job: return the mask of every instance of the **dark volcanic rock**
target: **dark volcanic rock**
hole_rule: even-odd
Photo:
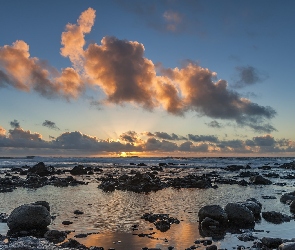
[[[282,244],[277,248],[280,250],[294,250],[295,248],[295,243],[293,242],[286,242]]]
[[[225,207],[225,209],[224,209],[228,216],[229,223],[240,228],[245,228],[254,227],[255,223],[255,218],[252,212],[248,208],[241,204],[237,203],[228,203]]]
[[[291,213],[295,213],[295,201],[292,201],[290,205],[290,211]]]
[[[260,216],[261,210],[262,208],[262,204],[254,198],[250,198],[252,199],[247,199],[246,202],[240,202],[238,203],[244,206],[250,210],[253,214],[253,215],[257,217]]]
[[[157,191],[162,189],[167,186],[162,182],[160,178],[151,173],[147,172],[143,174],[139,172],[136,172],[135,175],[130,176],[126,175],[123,175],[118,178],[115,178],[112,176],[105,177],[101,178],[101,184],[97,187],[100,188],[104,191],[113,191],[116,189],[118,190],[131,191],[139,193],[143,192],[147,193],[153,191]]]
[[[79,165],[75,166],[71,171],[70,169],[70,174],[75,175],[83,175],[87,174],[87,169],[83,167],[85,166],[82,165]]]
[[[244,166],[240,165],[227,165],[229,166],[225,167],[225,170],[230,171],[238,171],[245,168]]]
[[[254,176],[250,177],[250,181],[254,184],[259,185],[269,185],[273,183],[269,180],[260,175],[256,175],[258,176]]]
[[[50,214],[48,210],[45,206],[41,205],[31,204],[26,204],[18,207],[14,209],[8,218],[7,223],[8,227],[13,231],[29,230],[36,229],[43,229],[47,227],[50,223],[51,222],[51,218]]]
[[[169,217],[169,214],[161,214],[145,213],[141,218],[152,223],[156,226],[156,228],[162,232],[164,232],[170,229],[171,224],[179,224],[180,222],[177,218]]]
[[[84,249],[82,250],[86,249],[84,250],[89,249],[86,246],[73,239],[69,239],[68,241],[61,244],[60,246],[66,248],[71,248]]]
[[[56,243],[54,244],[63,242],[66,238],[67,237],[67,233],[62,231],[54,230],[49,230],[44,234],[44,238],[51,242]]]
[[[280,168],[289,169],[295,170],[295,161],[289,163],[285,163],[280,166]]]
[[[74,223],[70,221],[65,220],[67,221],[63,221],[62,224],[65,225],[69,225]]]
[[[7,215],[9,214],[4,213],[0,213],[0,223],[6,223],[9,216]]]
[[[44,206],[50,213],[50,206],[48,202],[46,201],[37,201],[31,204],[34,205],[41,205]]]
[[[226,224],[228,219],[228,218],[227,214],[221,206],[217,205],[208,205],[203,207],[199,210],[198,215],[200,223],[207,217],[219,222],[222,224]]]
[[[277,238],[263,237],[261,240],[262,244],[271,249],[278,248],[283,242],[281,238]]]
[[[291,219],[291,217],[287,215],[281,213],[279,212],[271,211],[269,212],[262,212],[262,216],[266,221],[276,224],[280,224],[284,222],[289,222]]]
[[[162,231],[160,232],[165,232],[170,229],[170,225],[169,221],[165,220],[158,220],[160,221],[156,221],[154,224],[158,230]]]
[[[280,199],[281,202],[285,204],[290,203],[295,200],[295,191],[288,193],[282,195]]]
[[[49,166],[44,166],[46,165],[42,162],[39,162],[39,163],[28,169],[28,173],[34,173],[40,176],[48,176],[54,174],[55,169],[53,168],[55,167]]]

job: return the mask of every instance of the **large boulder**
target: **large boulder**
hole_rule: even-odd
[[[228,203],[225,207],[225,209],[224,209],[227,214],[229,222],[231,225],[236,226],[240,228],[246,228],[253,227],[255,224],[255,218],[253,214],[250,209],[249,209],[245,206],[239,203]]]
[[[224,224],[226,224],[228,219],[228,217],[226,213],[222,207],[218,205],[208,205],[203,207],[199,210],[198,215],[200,223],[207,217],[219,222],[219,223]]]
[[[261,212],[262,206],[262,204],[254,198],[250,198],[252,199],[248,199],[244,202],[237,202],[240,204],[244,206],[250,210],[253,214],[255,217],[259,217]]]
[[[42,162],[39,162],[39,163],[28,169],[29,174],[30,173],[34,173],[40,176],[48,176],[54,174],[55,170],[54,167],[50,166],[44,166],[46,165]]]
[[[46,207],[46,206],[39,204],[25,204],[18,207],[13,210],[8,218],[7,223],[8,227],[13,231],[29,230],[36,229],[44,229],[50,224],[51,220],[50,212],[49,211]]]
[[[270,179],[264,178],[264,177],[260,175],[255,175],[257,176],[251,176],[250,178],[250,182],[251,182],[256,185],[269,185],[273,183],[269,180]]]

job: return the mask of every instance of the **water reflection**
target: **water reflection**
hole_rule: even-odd
[[[294,187],[282,187],[274,185],[268,186],[249,186],[245,187],[234,185],[219,185],[219,189],[182,189],[178,190],[169,188],[154,193],[146,194],[118,191],[106,193],[97,188],[97,182],[74,187],[60,188],[52,186],[47,186],[34,190],[19,188],[11,193],[0,193],[0,212],[9,213],[17,206],[39,200],[45,200],[49,202],[51,207],[51,214],[56,216],[51,225],[50,229],[67,230],[76,230],[68,237],[74,237],[75,234],[84,233],[96,233],[78,241],[88,246],[102,246],[106,249],[110,248],[135,250],[145,246],[150,247],[158,247],[164,249],[171,245],[178,249],[184,249],[193,245],[195,240],[201,237],[198,228],[198,211],[203,205],[218,204],[224,207],[228,202],[237,201],[244,201],[249,198],[257,198],[263,205],[262,211],[269,211],[274,210],[289,214],[289,206],[280,203],[279,199],[283,191],[293,191]],[[164,233],[157,231],[154,225],[141,219],[143,213],[164,213],[181,220],[180,224],[171,224],[171,229]],[[262,236],[292,238],[291,232],[294,227],[294,221],[280,225],[271,225],[263,220],[255,226],[259,229],[269,230],[269,233],[263,232],[257,235]],[[235,246],[237,240],[235,236],[226,234],[224,239],[217,243],[221,246]],[[153,236],[159,239],[152,239],[131,234],[133,233],[149,233],[156,232]],[[271,195],[278,198],[275,200],[265,200],[260,197],[263,195]],[[7,228],[1,222],[0,233],[5,235]],[[65,220],[71,220],[73,224],[65,226],[61,223]],[[73,214],[76,209],[83,211],[85,214],[77,215]],[[132,232],[131,227],[136,224],[140,230]]]
[[[108,249],[109,248],[122,249],[137,250],[143,247],[167,249],[168,246],[174,246],[174,249],[184,249],[194,244],[194,240],[195,241],[201,237],[198,233],[198,223],[187,223],[183,222],[177,225],[172,225],[169,232],[161,233],[160,231],[156,231],[152,239],[147,237],[140,237],[131,233],[113,232],[114,233],[109,232],[104,234],[95,234],[91,235],[84,239],[79,239],[79,242],[89,247],[92,246],[103,246]],[[145,233],[147,234],[151,231],[144,230],[140,230],[135,233]]]

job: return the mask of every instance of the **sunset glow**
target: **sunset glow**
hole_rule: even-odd
[[[15,156],[31,154],[62,156],[66,155],[131,157],[136,156],[225,156],[294,156],[295,146],[294,85],[289,54],[293,49],[294,32],[291,26],[294,15],[291,11],[295,5],[291,0],[283,4],[271,0],[271,4],[264,4],[265,1],[231,1],[230,9],[221,1],[200,1],[196,4],[184,1],[129,1],[123,4],[119,1],[62,1],[58,7],[48,1],[31,1],[25,5],[20,1],[2,1],[0,13],[2,35],[0,39],[0,102],[1,110],[0,133],[0,156]]]

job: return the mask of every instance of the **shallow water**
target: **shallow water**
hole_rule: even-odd
[[[184,249],[194,244],[194,241],[201,237],[198,230],[198,211],[202,206],[210,204],[219,204],[223,206],[229,202],[245,200],[252,197],[257,198],[263,205],[262,211],[279,211],[289,214],[289,207],[279,202],[282,191],[294,191],[292,182],[286,187],[274,186],[251,186],[245,187],[234,185],[221,185],[216,189],[175,189],[169,188],[147,194],[140,194],[131,192],[117,191],[106,193],[97,188],[97,183],[92,182],[87,185],[63,188],[47,186],[34,190],[20,188],[10,193],[0,193],[0,212],[10,213],[17,206],[39,200],[45,200],[49,202],[51,207],[51,214],[56,216],[51,225],[50,229],[67,230],[76,230],[69,237],[82,233],[96,233],[78,241],[88,246],[102,246],[108,248],[137,250],[144,246],[151,247],[159,247],[166,250],[170,244],[177,249]],[[266,230],[262,232],[256,233],[260,238],[264,236],[273,237],[293,238],[294,221],[275,226],[263,220],[256,224],[256,228]],[[179,225],[173,224],[168,232],[162,233],[155,229],[154,225],[140,218],[145,212],[160,213],[167,213],[171,216],[177,218],[181,221]],[[225,248],[241,245],[247,246],[246,242],[240,242],[235,235],[227,234],[224,239],[215,243],[220,247]],[[152,236],[159,239],[154,239],[139,237],[132,233],[150,233],[157,232]],[[6,224],[0,222],[0,234],[6,234],[7,228]],[[263,195],[273,195],[278,198],[274,200],[265,200],[260,197]],[[66,226],[62,225],[63,220],[71,220],[73,224]],[[139,230],[132,232],[131,225],[139,224]],[[83,211],[83,215],[76,215],[72,212],[77,209]]]
[[[101,176],[98,172],[90,176],[75,177],[88,182],[90,184],[63,188],[51,186],[46,186],[36,189],[19,188],[9,193],[0,193],[0,213],[9,213],[18,206],[44,199],[50,203],[51,214],[57,217],[50,224],[50,229],[67,230],[75,230],[68,236],[73,238],[75,234],[86,233],[94,233],[85,238],[76,239],[87,246],[102,246],[106,249],[110,248],[121,249],[138,250],[145,246],[165,249],[169,246],[174,246],[176,250],[188,248],[193,245],[195,240],[201,238],[198,228],[198,211],[202,206],[216,204],[223,206],[230,202],[244,201],[249,198],[257,198],[263,205],[262,211],[278,211],[290,215],[289,206],[279,202],[282,193],[294,191],[294,180],[276,179],[269,178],[275,183],[285,182],[287,186],[271,185],[267,186],[253,185],[247,187],[235,185],[218,184],[218,189],[178,189],[168,188],[147,194],[142,194],[124,191],[104,192],[97,188],[99,182],[96,178]],[[232,164],[249,164],[253,167],[251,171],[258,171],[257,167],[267,164],[274,166],[280,163],[289,162],[295,159],[279,158],[193,158],[189,159],[170,159],[166,162],[175,162],[158,175],[162,177],[177,177],[193,174],[201,175],[214,170],[222,176],[239,179],[238,172],[228,172],[220,168]],[[126,159],[119,165],[119,159],[84,158],[82,162],[94,166],[103,166],[103,174],[111,173],[116,177],[125,173],[130,173],[131,170],[146,171],[147,167],[163,162],[162,158],[139,159]],[[263,219],[256,223],[255,229],[265,231],[252,233],[260,239],[264,236],[290,239],[294,237],[295,221],[278,225],[270,224]],[[171,224],[171,229],[164,233],[157,230],[154,225],[140,218],[145,213],[164,213],[180,220],[180,224]],[[223,239],[216,240],[215,244],[220,248],[231,248],[241,245],[250,247],[253,242],[240,242],[235,234],[226,234]],[[46,162],[46,165],[62,166],[68,168],[75,164],[80,158],[61,159],[57,158],[49,158],[51,164]],[[11,165],[15,166],[30,165],[34,165],[39,158],[20,160],[12,159],[5,165],[1,159],[0,164],[3,170]],[[260,173],[276,172],[282,175],[293,174],[292,170],[286,170],[278,168],[273,168],[268,171],[259,170]],[[139,168],[135,166],[121,167],[129,162],[146,162],[148,166]],[[133,234],[154,232],[153,238],[141,237]],[[5,223],[0,223],[0,234],[5,235],[8,229]],[[278,198],[269,200],[262,199],[262,195],[274,196]],[[61,223],[65,220],[73,221],[72,225],[65,226]],[[83,211],[83,215],[74,215],[76,209]],[[132,231],[132,225],[139,225],[138,230]]]

